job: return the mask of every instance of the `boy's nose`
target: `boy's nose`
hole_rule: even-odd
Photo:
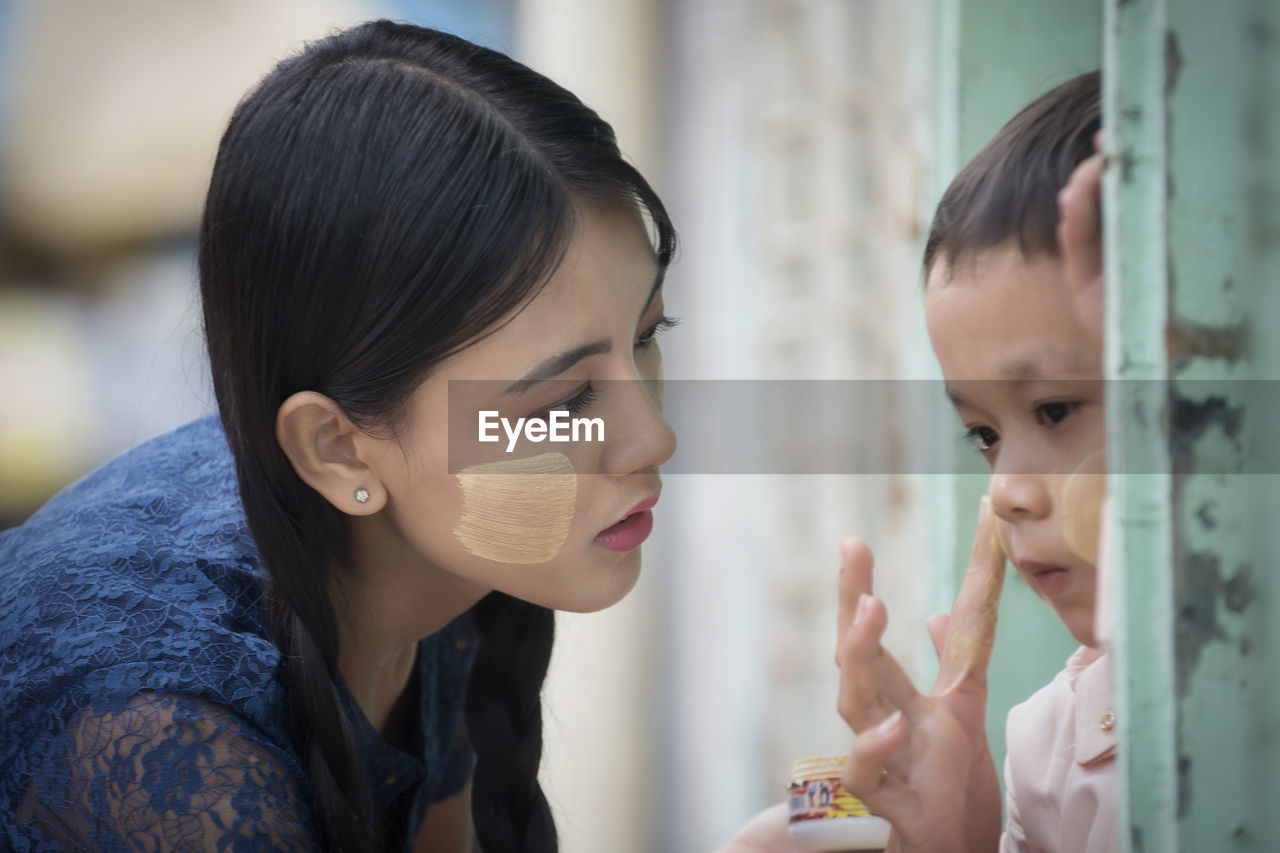
[[[1045,517],[1051,510],[1051,499],[1049,490],[1043,476],[1031,474],[1014,474],[994,473],[989,484],[989,492],[992,509],[999,517],[1008,522]]]

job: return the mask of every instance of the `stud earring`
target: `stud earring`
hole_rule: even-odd
[[[356,489],[355,496],[356,501],[363,504],[367,502],[369,498],[369,492],[364,487]]]

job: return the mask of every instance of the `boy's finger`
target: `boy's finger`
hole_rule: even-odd
[[[937,691],[944,692],[971,676],[984,676],[994,642],[999,599],[1003,584],[1005,556],[995,533],[995,521],[988,497],[984,495],[970,563],[964,581],[949,618],[936,687]]]
[[[865,543],[858,539],[850,537],[841,541],[841,564],[838,582],[837,651],[836,664],[840,666],[839,653],[841,641],[854,619],[855,611],[859,601],[863,595],[870,595],[872,591],[872,574],[873,560],[871,552]]]
[[[1101,176],[1105,166],[1105,156],[1101,153],[1095,153],[1080,163],[1071,174],[1066,185],[1060,190],[1058,198],[1060,214],[1060,237],[1064,238],[1062,248],[1065,254],[1070,248],[1079,247],[1092,248],[1101,241],[1099,210],[1101,194]]]
[[[1093,314],[1100,312],[1102,303],[1101,284],[1103,272],[1103,244],[1100,215],[1101,177],[1105,164],[1104,154],[1098,153],[1088,158],[1077,167],[1058,197],[1060,213],[1058,237],[1067,279],[1078,300],[1084,303],[1083,312],[1087,323],[1100,325],[1100,318],[1092,318]]]
[[[841,774],[840,781],[847,791],[883,815],[878,795],[884,786],[887,766],[893,752],[906,744],[910,735],[910,725],[902,713],[898,712],[883,720],[879,725],[859,733]]]
[[[942,661],[949,619],[949,615],[944,613],[934,613],[926,619],[926,626],[935,650],[938,661]]]
[[[841,667],[837,707],[840,714],[857,733],[879,723],[897,709],[907,709],[919,694],[901,665],[881,645],[880,640],[887,623],[887,613],[882,602],[872,596],[864,596],[847,631],[841,639],[838,655]]]

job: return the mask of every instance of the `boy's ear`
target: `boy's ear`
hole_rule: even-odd
[[[311,391],[294,393],[278,408],[275,427],[277,440],[299,477],[339,510],[350,515],[370,515],[382,509],[386,501],[386,492],[367,460],[366,436],[330,397]]]

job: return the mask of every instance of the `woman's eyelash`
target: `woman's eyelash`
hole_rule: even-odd
[[[545,420],[549,419],[551,410],[565,410],[572,414],[577,414],[593,403],[599,397],[599,391],[587,383],[576,395],[559,403],[554,404],[532,416]]]
[[[567,409],[572,414],[576,414],[590,405],[598,398],[599,392],[592,385],[587,385],[582,391],[570,400],[563,404],[563,408]]]
[[[653,343],[662,333],[671,329],[679,324],[679,319],[665,315],[658,317],[658,320],[640,335],[636,343],[636,347],[641,348],[647,347]]]

